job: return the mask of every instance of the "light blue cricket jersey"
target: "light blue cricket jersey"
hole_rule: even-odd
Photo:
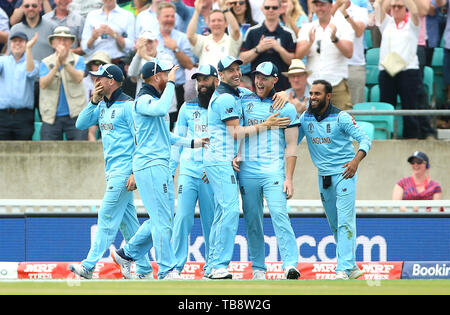
[[[249,93],[249,90],[242,88],[235,89],[221,81],[211,98],[208,110],[208,131],[210,142],[209,148],[206,152],[205,161],[205,166],[216,165],[230,165],[233,159],[237,155],[239,142],[235,140],[228,130],[225,122],[232,119],[239,119],[241,126],[243,117],[241,105],[241,96]]]
[[[263,176],[280,175],[285,175],[285,158],[284,154],[286,145],[284,129],[277,128],[264,131],[260,131],[258,135],[246,137],[241,146],[241,157],[243,160],[240,166],[239,178],[254,178]],[[278,117],[289,117],[291,122],[288,128],[294,128],[300,126],[299,116],[294,105],[289,103],[285,104],[281,110],[275,111],[272,106],[273,102],[272,98],[275,93],[275,89],[264,99],[262,99],[254,93],[242,97],[241,103],[243,114],[244,126],[250,126],[262,123],[270,116],[277,112],[281,112]]]
[[[187,101],[180,108],[177,121],[175,127],[175,135],[184,138],[193,138],[191,139],[208,137],[207,125],[208,119],[208,110],[205,108],[200,106],[198,102],[198,98]],[[177,167],[178,159],[180,162],[179,175],[188,175],[195,178],[201,178],[203,175],[203,161],[205,152],[205,148],[193,148],[174,146],[173,145],[170,163],[171,174],[174,175]]]
[[[102,137],[103,150],[104,154],[106,178],[115,175],[130,175],[132,172],[132,158],[134,151],[133,122],[131,112],[133,104],[132,98],[125,94],[119,87],[112,95],[110,100],[102,100],[98,105],[94,105],[91,101],[81,112],[78,117],[76,124],[76,128],[84,130],[94,125],[98,124]]]
[[[371,146],[371,141],[362,128],[358,126],[354,119],[347,113],[338,109],[330,104],[329,107],[323,116],[316,116],[308,110],[303,113],[300,118],[300,122],[298,144],[305,136],[307,142],[312,161],[317,168],[319,176],[325,176],[343,173],[344,169],[341,167],[354,158],[355,152],[352,139],[355,139],[359,144],[359,150],[363,151],[367,154]]]
[[[135,140],[136,148],[133,160],[133,171],[135,172],[151,166],[160,164],[169,166],[171,142],[171,136],[169,128],[170,121],[168,113],[175,91],[175,84],[169,80],[163,93],[161,94],[152,86],[144,83],[135,101],[132,112],[133,121],[134,121]]]

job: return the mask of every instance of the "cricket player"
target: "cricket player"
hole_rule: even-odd
[[[228,55],[219,61],[217,69],[219,73],[220,82],[211,99],[208,109],[208,130],[210,142],[206,155],[204,164],[206,173],[214,194],[215,209],[213,222],[210,234],[210,245],[208,261],[208,268],[204,274],[211,279],[231,279],[232,276],[227,269],[233,255],[235,236],[238,228],[240,211],[238,187],[235,172],[231,163],[238,151],[238,140],[257,133],[259,130],[274,126],[287,126],[290,122],[289,118],[278,118],[279,113],[275,113],[262,123],[244,127],[241,124],[242,113],[241,106],[241,93],[245,92],[239,87],[242,75],[240,68],[242,61]]]
[[[321,198],[330,227],[336,242],[337,265],[336,270],[336,279],[355,279],[361,276],[362,272],[356,264],[356,216],[355,205],[357,170],[360,162],[367,154],[370,149],[371,141],[363,130],[349,114],[333,106],[330,100],[332,95],[332,87],[330,83],[324,80],[317,80],[311,85],[309,107],[300,117],[299,138],[298,144],[305,137],[307,142],[312,161],[318,170],[318,181]],[[353,139],[359,142],[359,148],[356,154],[353,145]]]
[[[299,116],[294,105],[287,103],[281,110],[277,111],[273,108],[273,102],[272,98],[275,93],[274,87],[278,79],[278,69],[272,62],[263,62],[254,70],[255,94],[242,96],[242,106],[244,126],[251,126],[262,122],[275,112],[279,112],[281,117],[288,117],[291,122],[285,129],[276,128],[260,131],[257,135],[245,138],[240,148],[240,153],[234,160],[233,164],[238,175],[244,215],[247,231],[250,259],[252,263],[254,280],[266,280],[264,231],[263,227],[264,197],[267,202],[278,243],[286,279],[298,279],[300,274],[296,267],[298,263],[298,249],[295,235],[293,231],[287,211],[287,200],[293,196],[293,176],[297,157],[296,152],[298,136]]]
[[[205,261],[209,256],[209,236],[214,214],[214,202],[212,189],[210,184],[202,180],[203,170],[203,158],[206,148],[188,148],[172,146],[170,169],[173,177],[179,162],[178,189],[177,208],[175,217],[172,241],[177,262],[176,269],[181,273],[187,260],[188,255],[189,237],[194,222],[195,208],[198,201],[200,212],[200,216],[204,239],[205,249]],[[177,136],[192,138],[202,138],[207,137],[207,120],[208,108],[211,97],[219,82],[217,69],[211,65],[203,65],[190,77],[197,82],[198,97],[192,100],[187,101],[181,106],[174,131]],[[203,269],[206,270],[208,264],[207,260]]]
[[[134,142],[132,112],[133,100],[121,90],[121,85],[124,79],[121,69],[117,65],[107,64],[102,66],[95,72],[89,72],[95,79],[95,85],[92,97],[90,101],[80,114],[76,123],[77,129],[86,129],[98,123],[102,136],[102,140],[105,163],[106,181],[106,189],[102,203],[98,213],[98,227],[96,235],[86,259],[79,264],[70,265],[69,269],[74,273],[84,278],[91,279],[96,265],[115,238],[118,230],[120,229],[126,241],[130,240],[140,226],[134,204],[134,192],[136,188],[134,176],[132,172],[132,157],[135,149]],[[148,255],[143,255],[136,263],[136,278],[145,278],[152,274],[152,270]]]

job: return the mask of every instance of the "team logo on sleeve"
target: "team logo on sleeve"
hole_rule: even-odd
[[[232,106],[231,108],[227,108],[226,111],[226,113],[231,114],[234,110],[234,109]]]

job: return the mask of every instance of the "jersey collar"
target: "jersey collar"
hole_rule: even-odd
[[[238,97],[240,96],[239,93],[238,89],[235,89],[229,85],[223,82],[220,82],[216,89],[216,90],[219,94],[223,94],[226,93],[234,95]]]

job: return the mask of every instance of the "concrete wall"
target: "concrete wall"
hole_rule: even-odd
[[[37,142],[14,142],[0,142],[0,199],[102,199],[105,186],[104,177],[104,163],[101,143],[81,142]],[[398,178],[411,174],[411,168],[407,161],[407,157],[417,150],[425,152],[429,156],[431,164],[430,173],[431,178],[439,182],[443,189],[443,199],[450,199],[449,189],[450,185],[450,141],[442,141],[389,140],[391,141],[374,141],[370,153],[361,163],[359,169],[357,199],[364,200],[376,200],[391,199],[392,189]],[[294,184],[294,199],[318,199],[317,172],[311,161],[306,145],[302,143],[298,148],[298,156]]]

